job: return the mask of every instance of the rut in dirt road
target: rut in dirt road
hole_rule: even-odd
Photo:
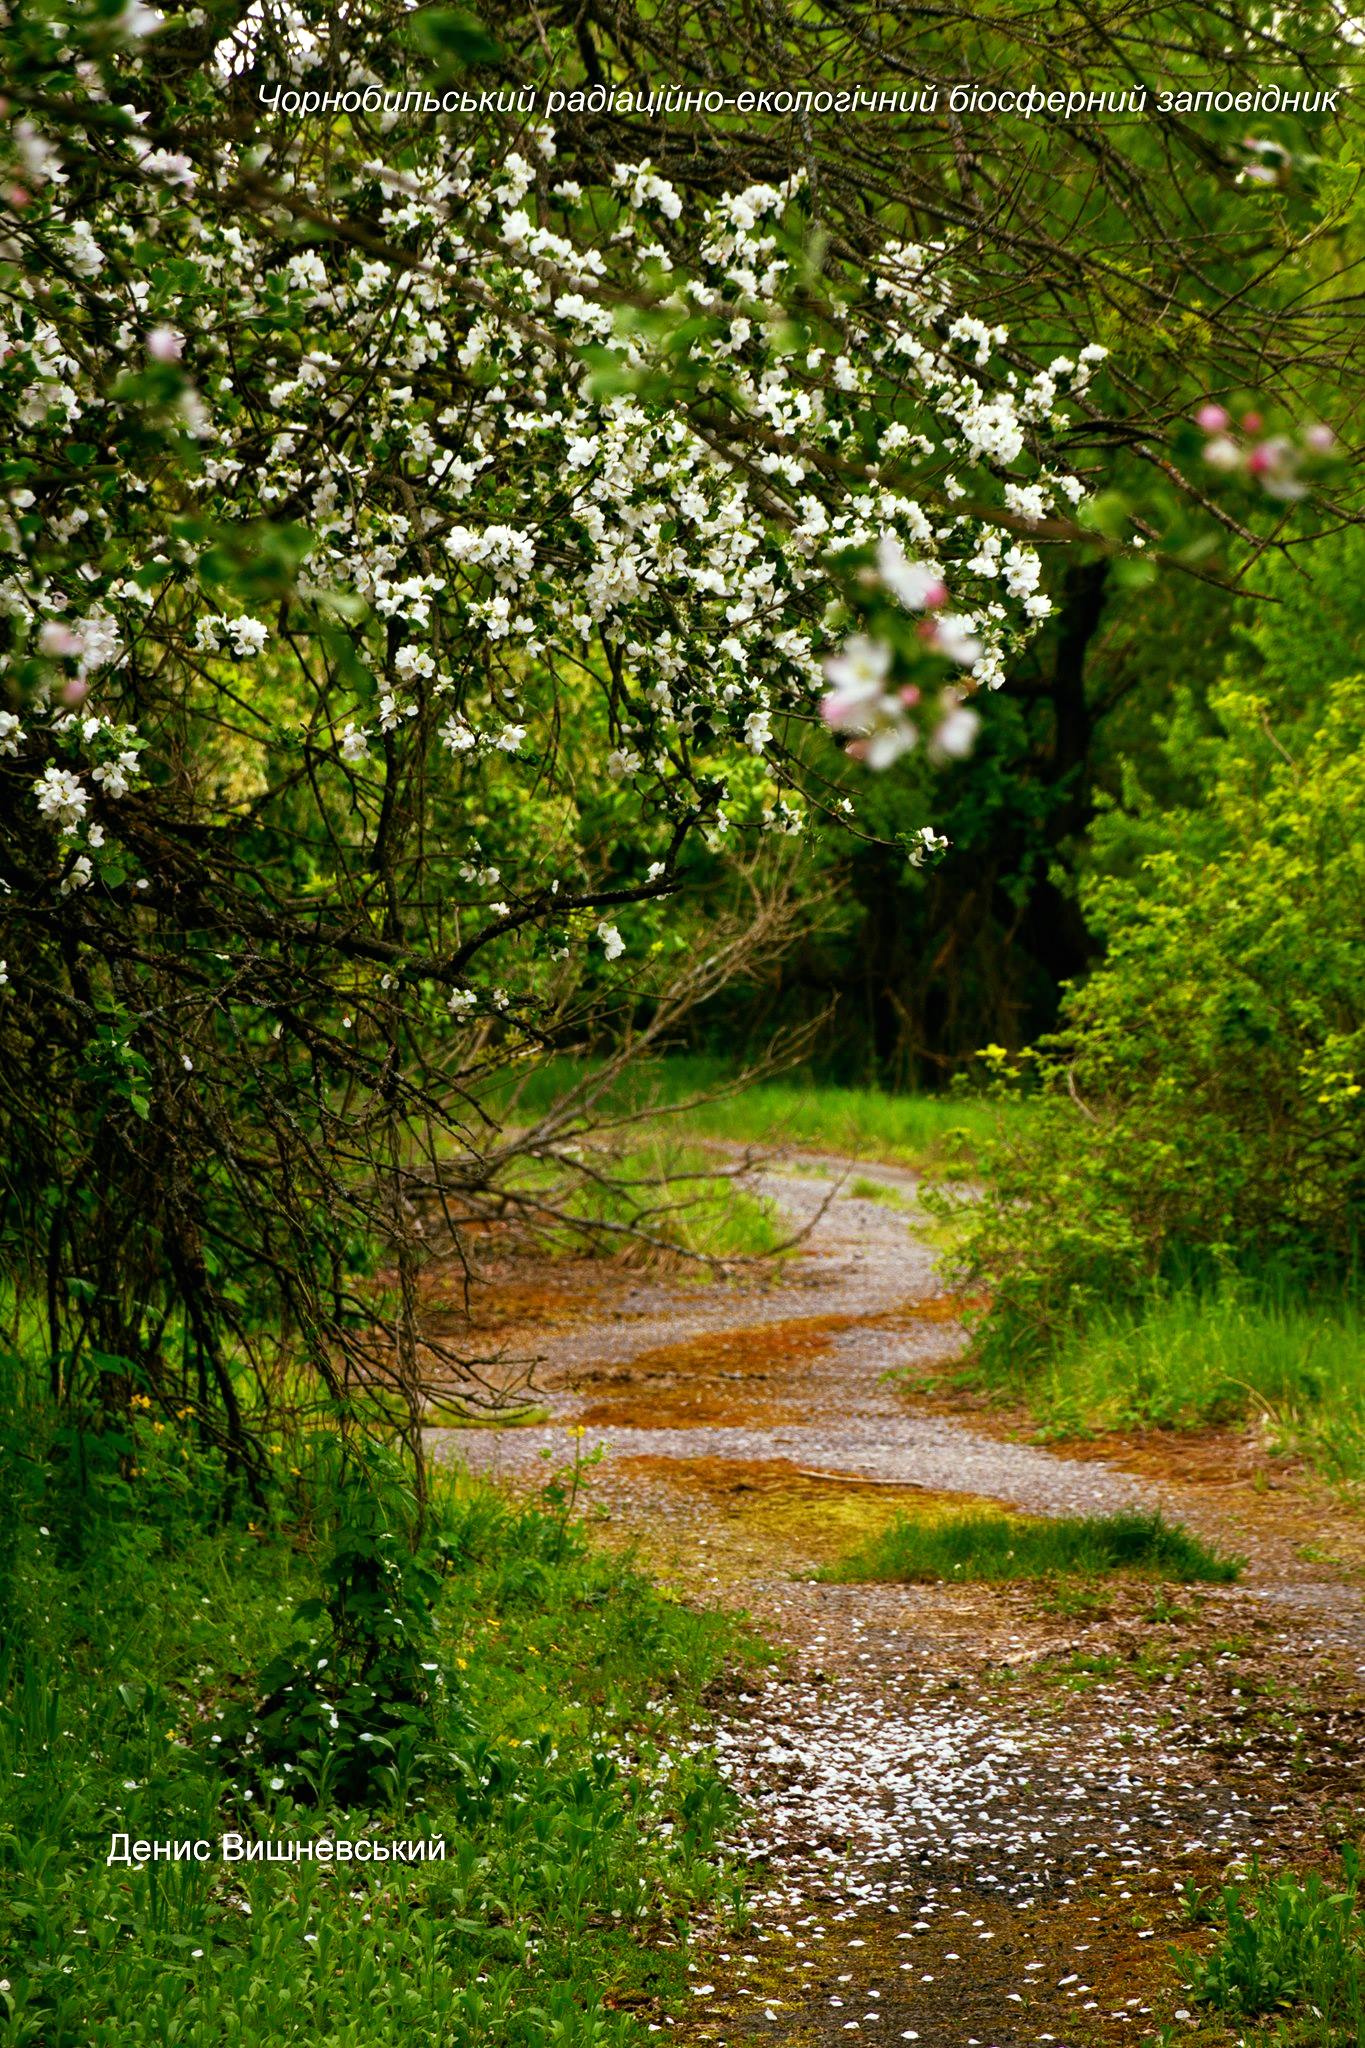
[[[876,1168],[889,1199],[829,1198],[835,1162],[809,1163],[758,1183],[798,1222],[824,1212],[783,1276],[738,1287],[666,1285],[574,1269],[533,1301],[523,1284],[486,1300],[502,1339],[536,1344],[552,1425],[432,1435],[439,1451],[520,1484],[543,1478],[545,1448],[562,1462],[567,1422],[606,1452],[593,1477],[595,1498],[686,1590],[748,1609],[782,1660],[725,1703],[715,1740],[722,1767],[744,1801],[733,1850],[758,1866],[749,1931],[696,1943],[686,2010],[657,2014],[651,2024],[686,2041],[831,2043],[853,2034],[961,2048],[1153,2038],[1164,2024],[1208,2042],[1239,2035],[1184,2003],[1169,1944],[1190,1939],[1176,1895],[1251,1859],[1313,1861],[1325,1830],[1357,1801],[1365,1633],[1355,1592],[1299,1555],[1317,1505],[1265,1499],[1238,1478],[1232,1443],[1208,1448],[1208,1470],[1128,1473],[1111,1460],[1063,1455],[911,1397],[887,1373],[934,1374],[960,1350],[961,1332],[915,1222],[913,1176]],[[1148,1583],[1106,1581],[1102,1595],[1073,1601],[1026,1587],[839,1585],[814,1575],[897,1511],[942,1496],[976,1496],[1043,1515],[1156,1505],[1249,1556],[1240,1585],[1168,1595]]]

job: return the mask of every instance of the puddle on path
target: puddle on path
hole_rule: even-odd
[[[642,1530],[651,1557],[682,1580],[695,1579],[704,1559],[710,1581],[726,1580],[733,1598],[743,1598],[754,1579],[784,1573],[806,1578],[841,1559],[905,1515],[932,1519],[973,1507],[995,1507],[995,1503],[971,1496],[799,1465],[791,1459],[665,1455],[629,1451],[613,1461],[619,1481],[647,1490],[656,1503],[654,1514],[633,1512],[625,1524],[637,1541]]]

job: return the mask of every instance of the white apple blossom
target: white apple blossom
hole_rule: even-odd
[[[37,642],[39,652],[49,657],[74,657],[82,654],[83,644],[80,635],[62,621],[50,620],[43,622],[38,631]]]
[[[48,184],[59,186],[68,182],[59,153],[48,137],[40,133],[31,120],[24,118],[14,124],[11,137],[17,160],[17,167],[25,181],[36,186]]]
[[[949,842],[945,836],[926,826],[918,830],[913,836],[916,842],[909,856],[910,865],[921,867],[936,859],[947,850]]]
[[[962,666],[971,667],[980,660],[984,643],[980,620],[970,615],[951,614],[940,616],[934,623],[934,646],[950,660]]]
[[[49,764],[33,785],[40,814],[46,819],[59,825],[65,834],[73,833],[89,809],[89,794],[80,780],[72,771]]]
[[[12,172],[81,280],[56,292],[20,273],[0,334],[11,396],[10,437],[46,481],[40,516],[15,493],[0,527],[0,601],[38,649],[0,723],[0,750],[44,824],[57,830],[52,879],[67,889],[76,859],[111,868],[133,788],[173,789],[207,806],[254,800],[269,731],[300,776],[318,754],[376,772],[343,778],[359,819],[388,762],[418,758],[455,793],[496,782],[533,791],[554,741],[543,678],[567,672],[610,697],[606,770],[649,818],[689,818],[715,847],[731,829],[730,775],[767,778],[751,814],[772,832],[801,829],[789,736],[818,712],[856,758],[882,767],[927,737],[935,758],[964,752],[977,724],[961,693],[998,686],[1010,651],[1047,612],[1040,556],[1017,533],[1077,503],[1083,487],[1046,448],[1054,420],[1104,352],[1087,344],[1021,384],[1004,330],[973,315],[967,255],[900,242],[863,275],[847,265],[820,334],[794,355],[783,342],[803,200],[802,173],[692,201],[647,161],[619,163],[609,176],[614,240],[602,241],[577,180],[550,180],[556,138],[535,124],[500,152],[439,123],[398,160],[367,123],[328,132],[329,171],[367,226],[358,244],[308,229],[327,195],[303,146],[258,208],[216,204],[216,193],[250,185],[271,131],[249,126],[214,159],[148,143],[137,108],[129,130],[102,129],[106,188],[75,207],[56,149],[37,118],[15,124]],[[286,3],[268,21],[296,77],[319,61],[323,32]],[[253,64],[268,18],[257,0],[211,60],[225,85]],[[130,258],[141,236],[162,246],[184,303],[152,295]],[[917,618],[894,647],[853,616],[868,592]],[[77,423],[101,448],[99,490],[57,457]],[[465,855],[482,798],[441,810],[452,859]],[[507,892],[520,905],[547,849],[531,837]],[[264,532],[299,535],[298,562],[255,559]],[[219,759],[225,729],[253,759],[234,791]],[[124,30],[150,35],[159,19],[132,0]],[[628,296],[646,270],[651,320],[634,318]],[[625,946],[605,919],[595,932],[609,961]],[[223,555],[260,581],[221,581]],[[148,359],[167,374],[119,383]],[[861,446],[878,452],[870,471],[845,458]],[[466,1015],[477,997],[461,987],[449,1007]],[[179,367],[193,335],[194,383]]]
[[[891,667],[892,652],[888,644],[860,635],[847,641],[839,654],[826,660],[823,671],[834,690],[822,700],[822,716],[836,729],[846,729],[884,694]]]
[[[748,714],[745,722],[744,735],[747,744],[755,754],[761,754],[773,739],[770,709],[761,707]]]
[[[75,891],[84,889],[90,886],[93,880],[93,865],[88,854],[82,853],[75,856],[64,873],[59,886],[60,896],[66,896]]]
[[[115,799],[126,796],[136,775],[138,763],[136,753],[126,749],[114,759],[98,763],[91,771],[91,779],[101,786],[108,797]]]
[[[143,0],[128,0],[116,17],[116,24],[123,35],[134,40],[141,40],[153,35],[164,25],[164,17],[157,10],[145,4]]]
[[[888,767],[917,744],[918,730],[907,714],[906,699],[887,690],[893,652],[887,644],[859,635],[847,642],[841,653],[825,662],[825,673],[835,689],[822,700],[821,714],[834,729],[850,736],[848,752],[877,771]]]
[[[877,567],[883,583],[906,609],[919,612],[946,602],[948,594],[941,572],[934,564],[912,560],[907,556],[900,540],[895,534],[883,534],[878,546]]]
[[[951,707],[933,732],[930,742],[930,754],[939,759],[964,759],[971,753],[981,722],[979,714],[969,706],[957,703]]]
[[[184,154],[165,150],[154,150],[143,154],[141,161],[143,171],[148,178],[159,179],[171,187],[192,190],[198,178],[189,156]]]

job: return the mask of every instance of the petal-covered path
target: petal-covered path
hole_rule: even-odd
[[[1065,1451],[1020,1440],[997,1413],[970,1411],[934,1384],[962,1337],[920,1230],[912,1175],[877,1167],[878,1196],[845,1193],[844,1162],[807,1159],[761,1184],[810,1235],[781,1273],[718,1284],[649,1281],[597,1263],[505,1272],[473,1298],[491,1347],[540,1356],[536,1382],[554,1419],[542,1426],[432,1433],[437,1450],[524,1485],[583,1445],[605,1447],[591,1487],[613,1526],[687,1593],[747,1608],[782,1658],[722,1702],[718,1753],[744,1804],[734,1848],[761,1870],[747,1932],[697,1943],[686,2010],[655,2014],[652,2024],[687,2042],[923,2042],[927,2048],[1179,2038],[1234,2042],[1246,2031],[1190,2004],[1169,1949],[1209,1939],[1187,1923],[1181,1888],[1214,1885],[1250,1860],[1322,1865],[1333,1842],[1358,1830],[1365,1646],[1359,1526],[1309,1482],[1286,1474],[1241,1437],[1161,1438]],[[838,1585],[813,1575],[893,1516],[948,1496],[975,1496],[1045,1514],[1156,1504],[1249,1559],[1237,1586],[1180,1590],[1111,1579],[1095,1594],[1022,1587]]]

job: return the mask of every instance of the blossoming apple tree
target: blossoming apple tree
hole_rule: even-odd
[[[570,1171],[571,1111],[503,1127],[484,1084],[619,984],[669,1009],[648,936],[689,875],[770,833],[801,833],[815,811],[856,819],[856,777],[915,747],[964,752],[1014,643],[1048,613],[1036,540],[1066,536],[1084,488],[1053,443],[1105,351],[1085,344],[1030,366],[1004,330],[973,317],[971,263],[955,245],[887,239],[874,264],[819,247],[800,170],[688,200],[644,160],[585,173],[573,138],[517,111],[488,124],[278,111],[232,38],[137,7],[64,16],[16,8],[10,40],[0,279],[0,675],[0,831],[7,1260],[20,1297],[42,1311],[60,1386],[181,1399],[248,1465],[241,1372],[272,1373],[270,1330],[342,1400],[355,1379],[394,1378],[415,1420],[433,1352],[420,1326],[420,1259],[500,1201],[530,1156]],[[354,73],[397,92],[412,71],[392,10],[354,6],[338,29]],[[284,20],[298,76],[325,60],[322,12]],[[935,853],[933,819],[910,819],[907,857]],[[391,1285],[383,1317],[356,1276],[376,1268]]]

